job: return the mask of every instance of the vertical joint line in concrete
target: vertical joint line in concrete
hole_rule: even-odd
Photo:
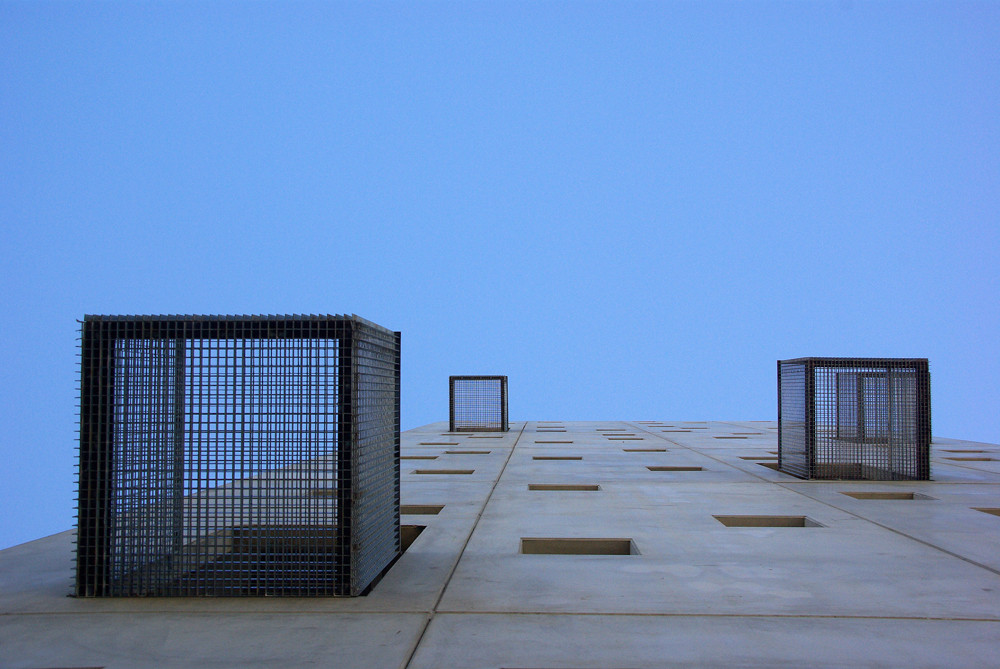
[[[527,424],[526,420],[521,427],[514,442],[511,446],[506,459],[478,513],[472,528],[466,538],[459,553],[450,570],[431,610],[427,615],[419,635],[411,647],[404,661],[401,665],[401,669],[406,669],[412,661],[434,617],[453,576],[476,529],[496,489],[517,446]]]

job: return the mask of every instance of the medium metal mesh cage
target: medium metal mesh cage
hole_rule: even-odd
[[[507,394],[507,376],[449,376],[449,430],[453,432],[476,431],[508,431]]]
[[[86,316],[81,327],[80,449],[75,594],[79,596],[148,596],[359,595],[371,585],[399,554],[399,406],[400,334],[353,316]]]
[[[801,478],[814,479],[887,480],[930,480],[929,452],[931,439],[930,410],[930,379],[928,359],[844,358],[800,358],[777,362],[778,383],[779,470]]]

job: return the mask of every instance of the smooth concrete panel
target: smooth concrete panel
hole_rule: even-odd
[[[104,667],[114,669],[217,667],[330,667],[366,669],[402,667],[425,626],[425,614],[344,614],[291,612],[280,614],[253,613],[230,615],[181,613],[162,613],[139,615],[117,613],[41,615],[5,617],[0,625],[0,666],[10,669],[49,667]]]
[[[409,669],[439,669],[446,666],[472,669],[573,667],[578,669],[715,667],[768,669],[776,667],[845,668],[863,667],[952,668],[978,668],[995,666],[1000,645],[1000,623],[974,621],[768,617],[480,615],[439,614],[434,617]]]

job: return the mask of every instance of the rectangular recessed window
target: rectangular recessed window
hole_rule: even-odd
[[[607,440],[618,441],[641,440],[645,439],[641,437],[627,436],[609,436]]]
[[[766,462],[757,462],[756,464],[776,471],[780,471],[777,461],[770,461]]]
[[[747,437],[743,436],[714,436],[715,439],[747,439]]]
[[[668,450],[664,448],[623,448],[622,450],[625,452],[639,452],[643,453],[650,452],[665,452]]]
[[[574,555],[634,555],[639,554],[631,538],[521,538],[521,554]]]
[[[973,508],[976,510],[985,513],[997,516],[1000,516],[1000,508]]]
[[[582,456],[534,456],[532,460],[582,460]]]
[[[435,474],[446,475],[469,475],[473,474],[475,470],[457,469],[420,469],[412,471],[413,474],[424,475],[431,475]]]
[[[534,443],[539,444],[570,444],[575,443],[571,440],[535,440]]]
[[[750,461],[776,461],[778,457],[774,456],[740,456],[740,459]]]
[[[703,471],[703,467],[693,466],[647,466],[647,469],[651,471]]]
[[[468,438],[475,439],[502,439],[503,437],[502,436],[486,435],[473,435]]]
[[[669,433],[687,433],[691,432],[691,430],[679,429],[672,429],[668,430],[663,430],[660,432]]]
[[[990,452],[985,450],[976,450],[954,449],[943,449],[943,452],[954,453],[961,453],[965,454],[974,453],[985,453]]]
[[[444,452],[447,454],[460,454],[477,455],[488,454],[492,452],[488,450],[449,450]]]
[[[400,525],[400,544],[401,552],[405,552],[422,532],[426,526],[416,525]]]
[[[954,461],[972,461],[976,462],[987,461],[993,461],[995,458],[987,457],[947,457],[943,459]]]
[[[714,518],[727,527],[750,528],[773,527],[824,527],[820,524],[806,516],[773,516],[751,515],[713,515]]]
[[[407,456],[401,456],[401,460],[430,460],[437,459],[438,456],[426,455],[409,455]]]
[[[841,494],[860,500],[930,500],[934,498],[922,494],[909,491],[876,491],[846,492],[842,491]]]
[[[419,442],[418,446],[419,445],[426,446],[458,446],[460,442]]]
[[[400,509],[400,513],[404,515],[438,515],[445,505],[401,505]]]
[[[600,490],[600,486],[596,484],[529,484],[528,491],[596,491]]]

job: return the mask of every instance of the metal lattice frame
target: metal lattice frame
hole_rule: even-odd
[[[453,432],[477,431],[508,431],[507,394],[507,376],[449,376],[449,430]]]
[[[86,316],[82,324],[78,522],[75,594],[79,596],[196,595],[358,595],[371,585],[399,554],[399,403],[400,335],[354,316]]]
[[[843,358],[801,358],[778,361],[779,470],[804,479],[897,480],[930,480],[930,379],[928,359]]]

